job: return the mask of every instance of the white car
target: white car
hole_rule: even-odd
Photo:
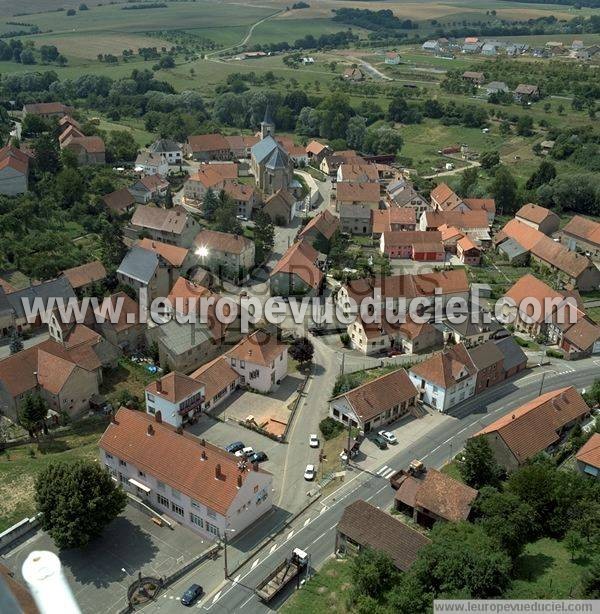
[[[312,433],[309,437],[309,446],[312,448],[318,448],[319,446],[319,439],[317,435]]]
[[[307,464],[304,474],[304,479],[310,481],[311,481],[315,478],[316,474],[316,470],[314,465],[310,464],[308,466]]]
[[[387,443],[391,444],[395,444],[397,443],[397,439],[395,435],[391,432],[387,431],[379,431],[379,433],[378,433]]]
[[[246,458],[252,454],[254,453],[254,451],[252,447],[248,446],[249,447],[244,447],[244,448],[235,452],[235,456],[241,458]]]

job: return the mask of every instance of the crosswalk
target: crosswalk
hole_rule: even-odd
[[[376,474],[384,479],[389,479],[397,470],[386,465],[385,465],[379,469]]]

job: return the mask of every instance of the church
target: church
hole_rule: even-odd
[[[295,192],[295,183],[293,175],[293,163],[289,155],[278,141],[274,138],[275,130],[275,125],[271,116],[269,104],[267,106],[264,118],[260,126],[260,134],[261,140],[251,148],[251,171],[255,178],[258,188],[266,195],[271,195],[281,190]]]

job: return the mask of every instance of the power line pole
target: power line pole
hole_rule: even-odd
[[[541,396],[542,394],[546,372],[543,372],[538,396]]]

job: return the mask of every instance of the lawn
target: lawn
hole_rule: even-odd
[[[352,584],[350,563],[346,560],[331,559],[325,563],[319,571],[299,590],[294,593],[281,610],[282,614],[319,614],[326,612],[333,614],[346,614],[348,610],[346,603],[346,595]]]
[[[159,374],[153,374],[148,371],[145,365],[135,363],[122,357],[119,362],[117,367],[105,372],[100,392],[116,409],[119,404],[119,399],[125,390],[133,397],[137,398],[142,405],[144,404],[145,390],[146,386],[157,378]]]
[[[338,376],[334,389],[333,395],[341,394],[343,393],[337,391],[342,387],[346,390],[352,389],[376,378],[399,369],[398,365],[389,365],[372,369],[367,369]],[[402,365],[407,369],[410,368],[406,365]]]
[[[586,308],[585,310],[588,316],[589,317],[594,321],[598,323],[600,323],[600,307],[589,307],[591,308]]]
[[[523,599],[527,598],[540,599],[558,599],[575,597],[582,572],[589,566],[590,562],[586,557],[575,558],[574,562],[562,543],[546,538],[526,546],[525,551],[517,561],[514,575],[515,579],[511,587],[503,597],[510,599]]]
[[[448,463],[441,468],[441,472],[458,481],[463,483],[463,480],[459,470],[458,464],[456,460],[452,460],[452,461]]]
[[[30,517],[35,513],[34,496],[34,478],[49,464],[54,461],[73,461],[81,459],[96,460],[98,456],[98,442],[107,425],[107,417],[83,419],[52,434],[51,438],[38,444],[30,444],[11,448],[0,455],[0,532],[26,517]]]

